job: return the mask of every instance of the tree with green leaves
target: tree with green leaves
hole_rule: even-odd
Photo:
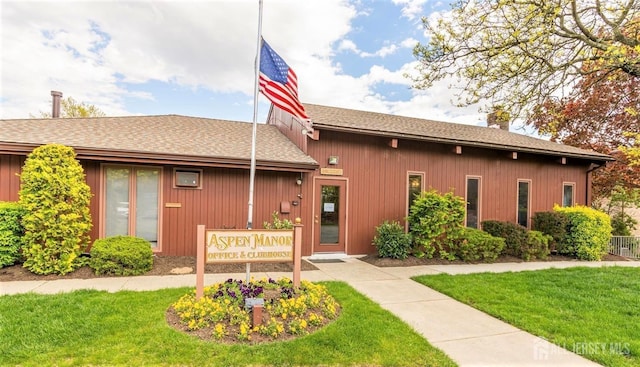
[[[62,118],[76,118],[99,117],[103,117],[107,115],[104,112],[94,105],[88,104],[84,102],[77,102],[73,97],[67,97],[66,99],[62,99],[60,102],[61,111],[60,116]],[[50,112],[40,112],[40,116],[36,118],[51,118],[52,116]]]
[[[626,149],[634,146],[635,134],[640,133],[640,116],[637,112],[640,108],[640,78],[631,76],[620,71],[606,75],[604,71],[596,71],[584,76],[573,89],[569,96],[561,98],[550,98],[540,105],[534,107],[526,123],[536,128],[540,133],[549,136],[550,140],[610,155],[617,159],[604,167],[594,171],[593,182],[593,199],[597,201],[604,198],[611,198],[613,194],[621,189],[627,191],[640,187],[640,167],[631,163],[633,158],[626,154]]]
[[[528,108],[542,103],[550,97],[572,86],[586,74],[598,71],[606,75],[617,71],[640,78],[640,4],[634,0],[461,0],[454,3],[452,11],[430,18],[422,18],[429,41],[415,47],[414,54],[419,60],[419,76],[413,78],[415,88],[429,88],[434,82],[452,77],[465,83],[459,95],[458,105],[470,105],[486,99],[500,105],[514,117],[521,117]]]
[[[76,158],[73,148],[57,144],[49,144],[35,149],[28,155],[20,175],[21,185],[19,192],[19,201],[25,212],[22,221],[25,233],[23,240],[24,267],[37,274],[65,274],[74,270],[80,265],[79,256],[89,245],[89,232],[92,226],[89,206],[91,198],[90,189],[85,180],[84,170]]]

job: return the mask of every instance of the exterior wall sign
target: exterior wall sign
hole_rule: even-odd
[[[244,263],[259,262],[293,262],[293,257],[294,243],[293,230],[205,230],[206,263],[229,263],[240,262]]]
[[[319,172],[323,175],[342,176],[343,174],[343,169],[339,168],[321,168]]]

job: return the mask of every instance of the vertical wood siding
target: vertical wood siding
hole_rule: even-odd
[[[575,182],[575,204],[590,204],[588,196],[588,162],[569,159],[565,166],[557,162],[556,158],[520,153],[515,161],[509,152],[501,152],[484,149],[463,147],[462,154],[455,154],[455,146],[398,139],[398,148],[390,148],[388,138],[324,131],[320,131],[320,141],[299,139],[301,128],[293,123],[286,132],[322,166],[343,169],[343,177],[348,179],[348,195],[349,199],[346,247],[349,254],[375,253],[375,248],[371,243],[377,226],[385,220],[396,220],[403,222],[406,215],[407,172],[424,172],[424,188],[446,192],[452,190],[456,195],[465,196],[466,175],[481,177],[481,221],[491,219],[517,222],[517,179],[531,180],[531,213],[551,210],[554,204],[562,203],[562,185],[566,182]],[[173,188],[174,166],[163,166],[161,205],[161,255],[182,256],[195,256],[196,226],[201,223],[210,228],[247,228],[249,171],[245,169],[203,168],[202,189]],[[298,201],[298,206],[291,206],[291,214],[282,214],[281,218],[293,219],[300,216],[304,226],[303,255],[310,255],[313,247],[311,230],[313,218],[312,208],[313,176],[321,176],[319,170],[313,173],[304,173],[302,187],[295,184],[301,173],[294,172],[258,171],[256,175],[253,228],[262,228],[263,221],[271,221],[271,212],[280,210],[280,203]],[[19,173],[25,160],[24,156],[0,155],[0,200],[13,201],[18,199]],[[87,182],[92,191],[91,212],[93,220],[92,239],[98,238],[100,225],[101,173],[100,162],[83,161]],[[328,156],[339,156],[338,166],[328,165]],[[166,207],[166,203],[180,203],[180,208]]]
[[[92,196],[90,203],[90,211],[93,225],[90,234],[92,242],[99,238],[100,220],[100,193],[101,195],[100,163],[92,161],[82,161],[81,163],[84,169],[86,182],[90,188]]]
[[[19,200],[20,179],[19,175],[25,162],[26,156],[11,155],[0,155],[0,201],[15,201]],[[92,196],[90,204],[90,209],[93,222],[93,226],[90,234],[92,241],[98,238],[99,228],[98,216],[99,210],[99,202],[97,196],[99,192],[99,164],[95,162],[81,162],[85,171],[86,181],[91,190]]]
[[[563,166],[554,159],[522,153],[514,160],[509,152],[501,152],[484,149],[463,147],[462,154],[455,154],[454,146],[432,143],[398,140],[398,148],[390,148],[387,138],[321,131],[319,141],[308,141],[309,154],[319,162],[321,167],[329,167],[327,160],[329,156],[339,156],[339,164],[334,167],[343,169],[344,177],[349,178],[348,192],[349,196],[347,249],[350,254],[372,253],[376,251],[371,243],[377,226],[385,220],[397,220],[403,223],[406,215],[407,171],[425,172],[424,186],[427,191],[432,188],[442,192],[452,191],[464,199],[467,175],[481,176],[481,221],[490,219],[515,222],[517,217],[517,179],[531,180],[531,213],[552,210],[554,204],[562,203],[562,182],[576,182],[576,204],[587,204],[586,191],[588,162],[572,162]]]
[[[196,252],[196,226],[203,223],[207,228],[230,228],[243,229],[247,227],[247,221],[249,190],[249,170],[216,168],[204,168],[201,189],[173,188],[173,167],[164,167],[163,191],[162,255],[181,256],[194,256]],[[296,184],[297,174],[284,172],[269,172],[257,171],[255,179],[253,229],[263,228],[263,221],[271,221],[271,212],[280,211],[280,201],[296,201],[299,188]],[[292,212],[279,217],[293,220],[299,213],[299,209],[292,206]],[[165,207],[165,203],[180,203],[181,207],[171,208]]]
[[[159,255],[184,256],[196,256],[196,226],[203,223],[209,228],[246,228],[247,223],[249,174],[248,170],[216,168],[207,168],[203,170],[202,189],[173,188],[173,166],[163,166],[161,205],[162,215],[161,229],[162,249]],[[271,212],[280,211],[280,201],[302,201],[297,196],[302,188],[295,183],[300,173],[286,172],[265,172],[259,171],[256,173],[253,228],[263,228],[263,221],[271,221]],[[17,201],[20,182],[18,175],[26,157],[14,155],[0,155],[0,201]],[[90,161],[81,161],[92,196],[90,207],[93,224],[90,234],[92,242],[100,236],[100,204],[102,192],[101,167],[100,162]],[[301,215],[305,205],[291,206],[291,214],[281,214],[280,218],[293,220]],[[181,208],[166,208],[165,203],[181,203]]]
[[[20,198],[18,194],[20,187],[20,181],[19,174],[24,163],[26,157],[22,156],[8,155],[1,154],[0,157],[0,201],[16,201]]]

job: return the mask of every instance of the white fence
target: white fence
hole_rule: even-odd
[[[640,237],[632,236],[612,236],[609,245],[609,253],[629,258],[640,259]]]

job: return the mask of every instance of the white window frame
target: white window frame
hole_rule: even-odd
[[[420,182],[420,192],[424,192],[425,182],[425,172],[417,171],[407,171],[406,180],[406,189],[405,196],[406,200],[405,204],[406,214],[405,218],[409,216],[410,202],[409,204],[410,198],[409,200],[410,189],[409,184],[410,186],[410,180],[412,176],[417,176],[421,177]],[[405,229],[408,230],[408,220],[405,224]]]
[[[100,185],[101,189],[100,200],[100,221],[99,234],[100,238],[105,238],[106,234],[106,187],[107,183],[106,176],[106,170],[109,168],[120,168],[129,169],[132,175],[129,179],[129,210],[128,214],[129,218],[128,226],[130,235],[135,236],[135,218],[132,222],[131,218],[135,213],[136,208],[132,207],[130,203],[134,201],[137,195],[135,191],[135,179],[132,179],[137,169],[158,169],[158,212],[157,235],[157,242],[155,247],[152,247],[153,252],[162,252],[162,221],[163,183],[164,169],[160,166],[132,165],[105,163],[101,164]]]
[[[470,179],[474,179],[478,180],[478,188],[477,196],[478,194],[477,203],[477,217],[476,221],[477,227],[468,227],[471,228],[481,229],[482,213],[482,176],[474,175],[465,175],[465,215],[464,220],[465,226],[468,226],[468,218],[467,207],[469,202],[468,193],[468,184]]]
[[[574,182],[563,182],[562,189],[562,198],[561,202],[563,207],[565,207],[565,187],[569,187],[568,186],[572,188],[571,197],[571,205],[569,205],[569,207],[575,205],[576,201],[575,202],[576,188],[576,183]]]
[[[520,199],[520,183],[528,183],[527,198],[527,211],[526,224],[527,222],[526,228],[531,228],[531,214],[532,192],[532,179],[518,179],[516,186],[516,223],[520,225],[519,217],[520,213],[519,209]]]

